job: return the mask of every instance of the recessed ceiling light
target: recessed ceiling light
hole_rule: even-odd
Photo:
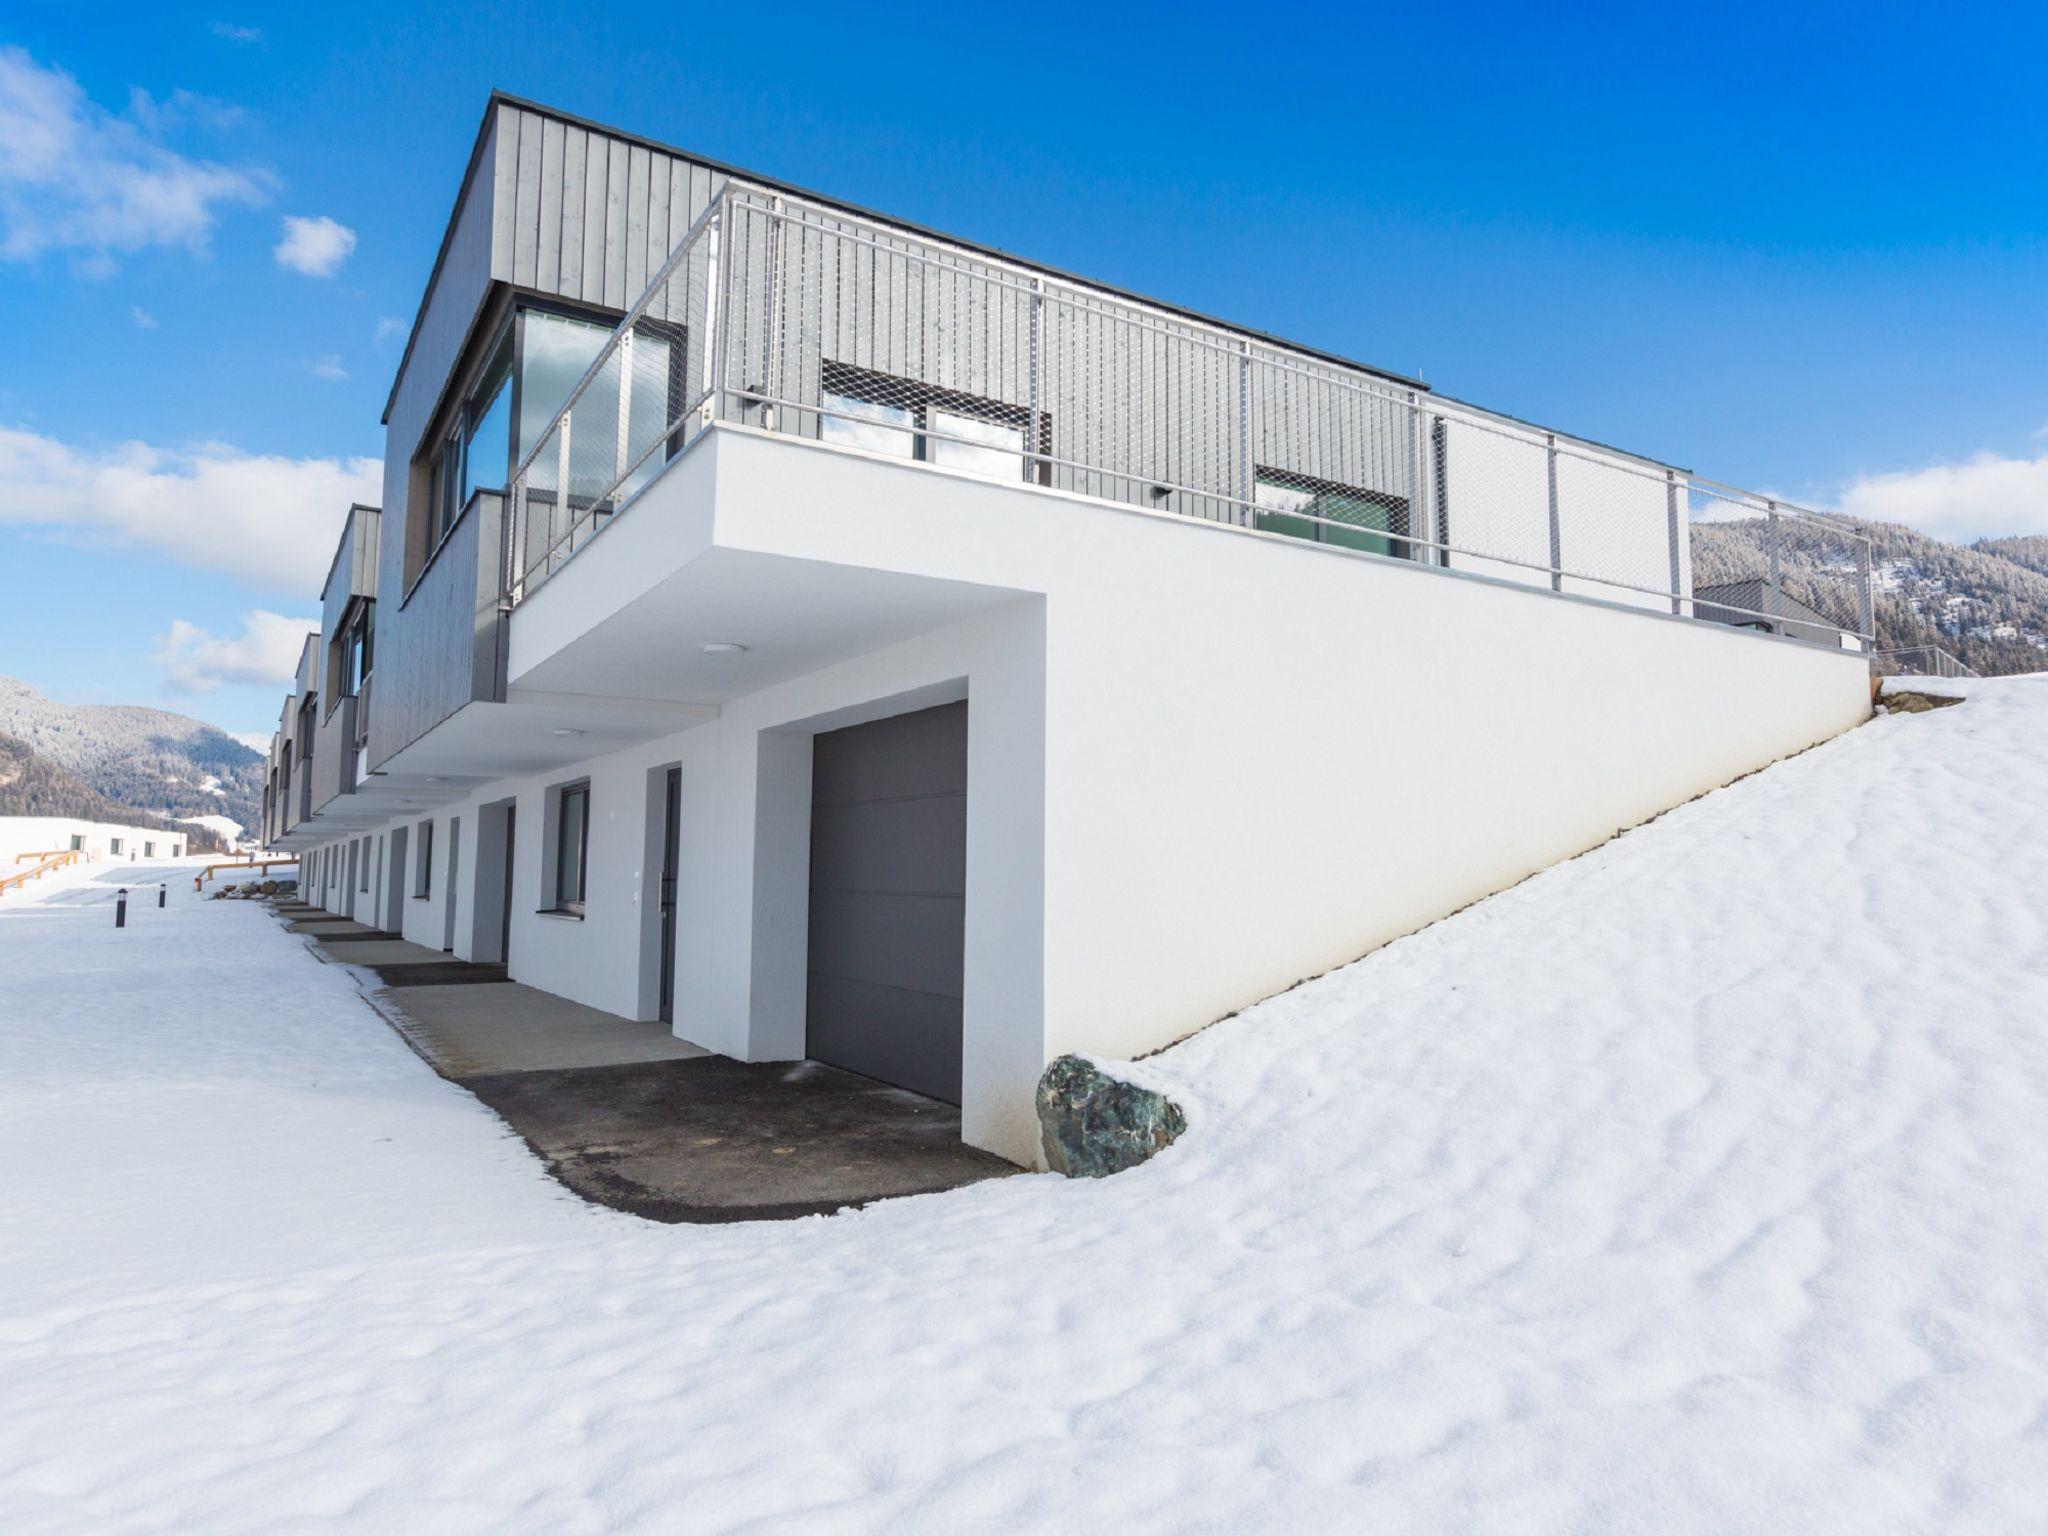
[[[579,737],[585,734],[584,730],[564,727],[554,729],[551,734],[557,737]]]
[[[749,647],[742,644],[727,642],[706,643],[701,649],[708,656],[731,656],[745,653]]]

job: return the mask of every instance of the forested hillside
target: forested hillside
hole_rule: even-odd
[[[67,817],[186,833],[189,847],[203,851],[218,851],[224,846],[218,835],[202,826],[182,824],[112,801],[39,754],[18,737],[0,733],[0,816]]]
[[[168,711],[130,706],[77,706],[52,701],[17,679],[0,677],[0,732],[16,737],[38,754],[112,802],[170,818],[222,814],[249,829],[259,824],[264,762],[259,755],[212,725]]]
[[[1872,579],[1878,648],[1882,650],[1925,645],[1940,646],[1986,677],[2048,669],[2048,538],[1985,540],[1969,548],[1948,543],[1899,524],[1860,524],[1872,539]],[[1695,586],[1758,576],[1768,565],[1762,521],[1697,522],[1690,528]],[[1834,617],[1843,606],[1849,572],[1807,542],[1787,538],[1778,552],[1784,592]]]

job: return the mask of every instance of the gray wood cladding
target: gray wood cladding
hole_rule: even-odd
[[[633,301],[724,182],[724,176],[700,164],[507,104],[499,105],[496,129],[498,144],[494,160],[491,277],[519,287],[621,311]]]
[[[375,697],[369,724],[370,762],[373,770],[470,702],[499,698],[500,643],[503,620],[498,611],[503,503],[500,497],[481,492],[448,534],[404,604],[379,602]]]

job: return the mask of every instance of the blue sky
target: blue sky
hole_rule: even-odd
[[[162,703],[250,734],[274,727],[291,620],[310,616],[342,504],[384,446],[378,418],[490,88],[494,86],[1164,298],[1425,378],[1448,393],[1789,496],[1917,521],[1948,536],[2048,530],[2048,113],[2048,16],[2041,7],[1656,8],[1104,6],[928,11],[621,3],[600,7],[501,5],[442,15],[420,5],[15,7],[0,39],[0,561],[0,668],[67,700]]]

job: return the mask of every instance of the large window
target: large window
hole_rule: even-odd
[[[586,893],[589,813],[589,783],[585,781],[562,787],[558,795],[552,906],[555,911],[579,914],[583,911]]]
[[[1345,548],[1404,558],[1410,557],[1411,547],[1404,538],[1387,537],[1408,534],[1408,504],[1405,498],[1327,481],[1290,471],[1260,467],[1256,470],[1256,525],[1259,529]]]
[[[478,490],[503,490],[509,478],[513,340],[509,326],[501,335],[475,387],[449,422],[429,466],[425,553],[432,553],[449,531]]]
[[[1028,409],[991,399],[937,388],[827,360],[823,365],[820,434],[822,440],[966,470],[999,479],[1024,480],[1030,417]],[[1041,414],[1039,453],[1048,452],[1049,421]],[[1043,464],[1034,478],[1043,479]]]
[[[627,466],[620,459],[621,380],[627,380],[625,449],[629,460],[642,459],[616,494],[620,501],[646,483],[667,459],[665,453],[650,451],[686,404],[684,334],[679,326],[643,320],[633,327],[629,359],[610,358],[576,401],[570,434],[569,491],[572,505],[587,509],[607,493]],[[522,312],[517,460],[522,463],[540,442],[613,333],[612,326],[530,308]],[[539,483],[552,487],[556,475],[544,472]]]

